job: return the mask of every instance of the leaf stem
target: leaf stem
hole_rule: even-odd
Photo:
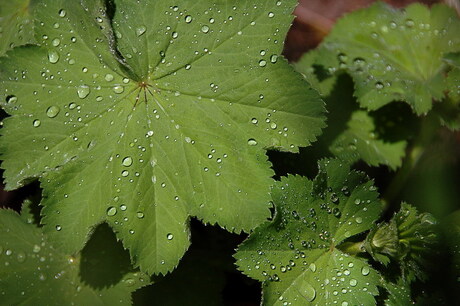
[[[421,126],[418,134],[412,146],[404,159],[402,167],[398,171],[386,189],[383,195],[382,200],[384,204],[384,208],[388,208],[392,202],[394,202],[400,194],[418,163],[425,152],[427,146],[435,136],[439,126],[439,123],[436,117],[430,112],[429,114],[421,119]]]
[[[346,253],[352,255],[357,255],[365,252],[364,245],[364,241],[359,241],[361,242],[345,242],[339,245],[337,248]]]

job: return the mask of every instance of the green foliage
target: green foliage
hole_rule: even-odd
[[[432,107],[432,100],[441,100],[444,96],[443,91],[447,88],[444,78],[444,74],[447,68],[442,56],[449,52],[460,52],[460,22],[454,10],[442,5],[435,5],[430,9],[420,4],[413,4],[402,10],[396,10],[385,4],[379,2],[366,9],[354,12],[339,20],[331,33],[320,46],[316,63],[322,65],[332,73],[340,70],[344,70],[351,74],[355,82],[356,95],[361,105],[371,110],[375,110],[395,100],[403,100],[410,104],[418,115],[428,112]]]
[[[406,141],[400,141],[393,143],[388,143],[378,138],[375,132],[375,124],[373,119],[366,111],[358,110],[353,113],[347,124],[348,128],[332,143],[331,148],[332,153],[344,160],[348,160],[353,162],[359,159],[363,159],[368,165],[377,166],[380,164],[386,165],[394,169],[400,166],[405,153]]]
[[[6,190],[15,190],[37,179],[40,186],[23,206],[20,214],[7,209],[0,210],[0,304],[11,305],[150,305],[152,300],[161,305],[221,305],[228,290],[229,275],[235,275],[234,258],[241,273],[240,281],[262,286],[262,305],[402,305],[446,302],[426,283],[438,267],[430,257],[445,252],[439,262],[452,262],[446,277],[456,280],[460,274],[458,215],[453,214],[439,235],[438,223],[430,213],[419,213],[417,207],[441,217],[454,209],[455,179],[445,171],[458,154],[458,135],[449,132],[460,129],[460,20],[453,10],[443,5],[426,6],[415,4],[398,10],[380,2],[342,18],[320,46],[295,63],[296,73],[281,54],[297,0],[218,1],[58,0],[14,0],[0,3],[0,104],[6,112],[0,145]],[[410,193],[421,199],[413,206],[404,203],[409,179],[418,186]],[[203,230],[210,223],[223,229]],[[419,171],[429,163],[432,171]],[[279,170],[284,162],[292,167]],[[376,178],[375,184],[364,171]],[[318,139],[313,148],[305,148]],[[190,249],[191,229],[194,240]]]
[[[13,211],[2,209],[0,213],[0,278],[0,293],[2,297],[2,305],[60,305],[73,303],[77,305],[131,305],[131,292],[148,284],[149,280],[147,276],[139,272],[132,271],[129,256],[114,239],[114,235],[108,227],[97,229],[91,241],[85,248],[82,253],[75,256],[65,254],[59,249],[55,248],[41,229],[28,221],[32,215],[28,214],[19,215]]]
[[[319,175],[312,181],[305,178],[291,176],[276,184],[273,190],[273,198],[277,211],[274,222],[262,225],[240,246],[235,256],[239,267],[245,274],[264,282],[264,302],[268,305],[282,305],[286,302],[295,305],[310,302],[321,305],[346,302],[352,305],[363,303],[367,305],[374,304],[374,296],[378,294],[377,286],[380,280],[378,273],[363,259],[349,255],[340,248],[344,241],[369,229],[379,216],[381,206],[377,198],[378,194],[372,184],[363,173],[351,171],[349,167],[338,160],[324,160],[319,163]]]
[[[261,3],[257,7],[247,0],[236,5],[222,1],[211,5],[205,2],[183,1],[172,7],[169,1],[115,1],[116,9],[111,23],[101,1],[34,1],[34,10],[37,21],[36,37],[40,46],[17,48],[0,60],[0,83],[3,106],[12,117],[5,119],[1,149],[7,189],[17,188],[32,178],[39,178],[44,191],[43,208],[44,231],[57,246],[70,253],[77,252],[84,246],[92,227],[104,221],[108,222],[131,253],[132,260],[148,273],[166,273],[174,268],[189,245],[188,219],[190,215],[212,224],[216,223],[232,231],[248,231],[268,217],[272,171],[263,150],[269,148],[294,152],[313,141],[324,125],[322,100],[281,57],[283,38],[288,30],[295,1]]]
[[[31,11],[29,5],[30,0],[10,0],[0,2],[0,55],[3,55],[6,51],[18,46],[35,42],[34,33],[33,19],[31,16]]]

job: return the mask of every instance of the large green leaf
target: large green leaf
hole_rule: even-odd
[[[370,165],[377,166],[381,164],[387,165],[394,170],[401,165],[405,153],[406,141],[400,141],[392,143],[381,140],[375,132],[375,125],[373,119],[366,111],[358,110],[353,113],[347,124],[348,128],[339,135],[331,145],[330,150],[337,156],[345,160],[353,162],[362,159]]]
[[[71,253],[82,248],[93,226],[106,220],[129,249],[134,262],[150,273],[165,273],[174,267],[189,245],[188,219],[190,215],[233,231],[250,230],[270,216],[269,205],[272,170],[265,154],[266,147],[294,152],[313,141],[324,125],[323,103],[316,92],[280,56],[284,38],[290,24],[295,1],[240,1],[236,4],[232,1],[178,1],[176,7],[168,1],[114,1],[113,29],[101,1],[86,1],[36,0],[37,38],[41,47],[17,48],[0,60],[1,101],[11,117],[5,120],[1,145],[7,188],[13,189],[38,176],[44,190],[43,210],[45,230],[56,245]]]
[[[351,74],[355,81],[355,93],[360,103],[369,109],[374,110],[394,100],[403,100],[409,103],[417,114],[427,113],[431,108],[433,99],[438,100],[442,99],[446,88],[444,75],[447,64],[442,59],[444,53],[460,51],[460,20],[454,10],[444,5],[435,5],[429,8],[420,4],[411,5],[403,10],[394,9],[387,5],[379,2],[366,9],[354,12],[339,20],[329,36],[325,40],[319,48],[317,63],[323,65],[332,73],[338,70],[344,70]]]
[[[305,178],[292,176],[285,178],[273,188],[273,200],[277,209],[276,219],[271,223],[266,223],[256,229],[239,248],[235,256],[240,269],[247,275],[264,282],[264,305],[305,305],[310,303],[317,305],[355,305],[359,304],[370,305],[375,303],[374,296],[378,294],[377,286],[381,280],[379,274],[369,266],[365,260],[343,252],[340,245],[344,240],[369,229],[378,217],[381,210],[377,192],[370,181],[361,173],[350,171],[349,167],[336,160],[322,160],[320,164],[319,174],[313,182]]]
[[[26,222],[16,213],[10,210],[1,209],[0,214],[0,291],[1,305],[126,305],[131,305],[131,292],[149,283],[148,277],[139,272],[132,272],[129,268],[130,264],[129,257],[116,242],[109,228],[96,231],[93,238],[84,250],[83,254],[76,256],[70,256],[53,247],[40,228]],[[91,277],[86,277],[86,270],[90,270]],[[93,281],[92,277],[98,280]]]
[[[33,19],[31,16],[29,5],[30,0],[10,0],[6,1],[1,1],[0,6],[0,55],[2,55],[8,50],[13,48],[13,47],[35,42],[33,24]]]

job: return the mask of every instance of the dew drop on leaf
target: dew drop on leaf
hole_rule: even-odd
[[[189,15],[185,16],[185,22],[187,23],[191,23],[192,19],[193,18]]]
[[[369,267],[364,266],[363,268],[362,266],[361,272],[363,276],[367,276],[370,272],[370,271]]]
[[[120,94],[124,92],[124,87],[119,85],[117,85],[113,87],[113,91],[117,94]]]
[[[89,94],[90,93],[90,89],[89,86],[85,85],[81,85],[77,90],[77,93],[79,98],[82,99],[86,98]]]
[[[41,125],[41,121],[37,119],[33,121],[33,126],[35,127],[39,127]]]
[[[61,109],[57,106],[51,106],[47,109],[46,114],[49,118],[53,118],[57,116],[59,114],[60,110]]]
[[[54,64],[58,62],[60,57],[57,51],[49,51],[48,54],[48,59],[50,63]]]
[[[174,238],[173,234],[169,233],[167,235],[167,239],[170,240],[172,240]]]
[[[248,145],[252,146],[256,146],[257,145],[257,141],[255,139],[251,138],[252,139],[249,139],[247,143],[248,143]]]
[[[115,77],[111,74],[106,74],[105,76],[105,80],[109,82],[113,80],[114,78]]]
[[[128,167],[132,165],[133,161],[133,159],[129,156],[127,157],[125,157],[122,162],[122,165],[126,167]]]
[[[209,32],[209,27],[205,25],[203,25],[201,29],[202,32],[205,33],[205,34]]]
[[[143,35],[146,31],[147,30],[145,26],[141,26],[137,28],[136,31],[136,35],[139,36]]]
[[[117,211],[116,207],[112,207],[114,206],[110,207],[107,210],[107,214],[108,216],[112,216],[116,215]]]

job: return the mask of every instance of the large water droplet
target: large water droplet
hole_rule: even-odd
[[[207,25],[203,25],[201,29],[202,32],[206,34],[207,33],[209,32],[209,27]]]
[[[167,235],[167,239],[170,240],[172,240],[174,238],[173,234],[169,233]]]
[[[113,91],[117,94],[120,94],[124,92],[124,87],[120,85],[117,85],[113,87]]]
[[[143,35],[146,31],[147,30],[145,26],[141,26],[137,28],[136,31],[136,35],[139,36]]]
[[[125,157],[122,162],[122,165],[126,167],[128,167],[132,165],[133,161],[133,159],[132,158],[128,156],[129,157]]]
[[[108,216],[112,216],[116,215],[117,211],[116,207],[112,207],[114,206],[110,207],[107,210],[107,214]]]
[[[41,125],[41,121],[37,119],[33,121],[33,126],[35,127],[39,127]]]
[[[52,50],[54,51],[49,51],[48,54],[48,59],[50,63],[54,64],[58,62],[60,57],[58,53],[59,52]]]
[[[188,16],[185,16],[185,21],[186,23],[190,23],[192,21],[192,17],[190,15],[186,15]]]
[[[59,114],[60,110],[61,109],[57,106],[51,106],[47,109],[46,114],[49,118],[53,118],[57,116]]]
[[[365,267],[362,267],[361,271],[362,275],[367,276],[370,272],[370,271],[369,267],[363,266]]]
[[[81,85],[77,90],[77,93],[79,98],[82,99],[86,98],[89,94],[90,93],[90,89],[89,86],[85,85]]]
[[[256,140],[251,138],[252,139],[249,139],[247,143],[248,143],[248,145],[252,146],[256,146],[257,145],[257,141]]]

